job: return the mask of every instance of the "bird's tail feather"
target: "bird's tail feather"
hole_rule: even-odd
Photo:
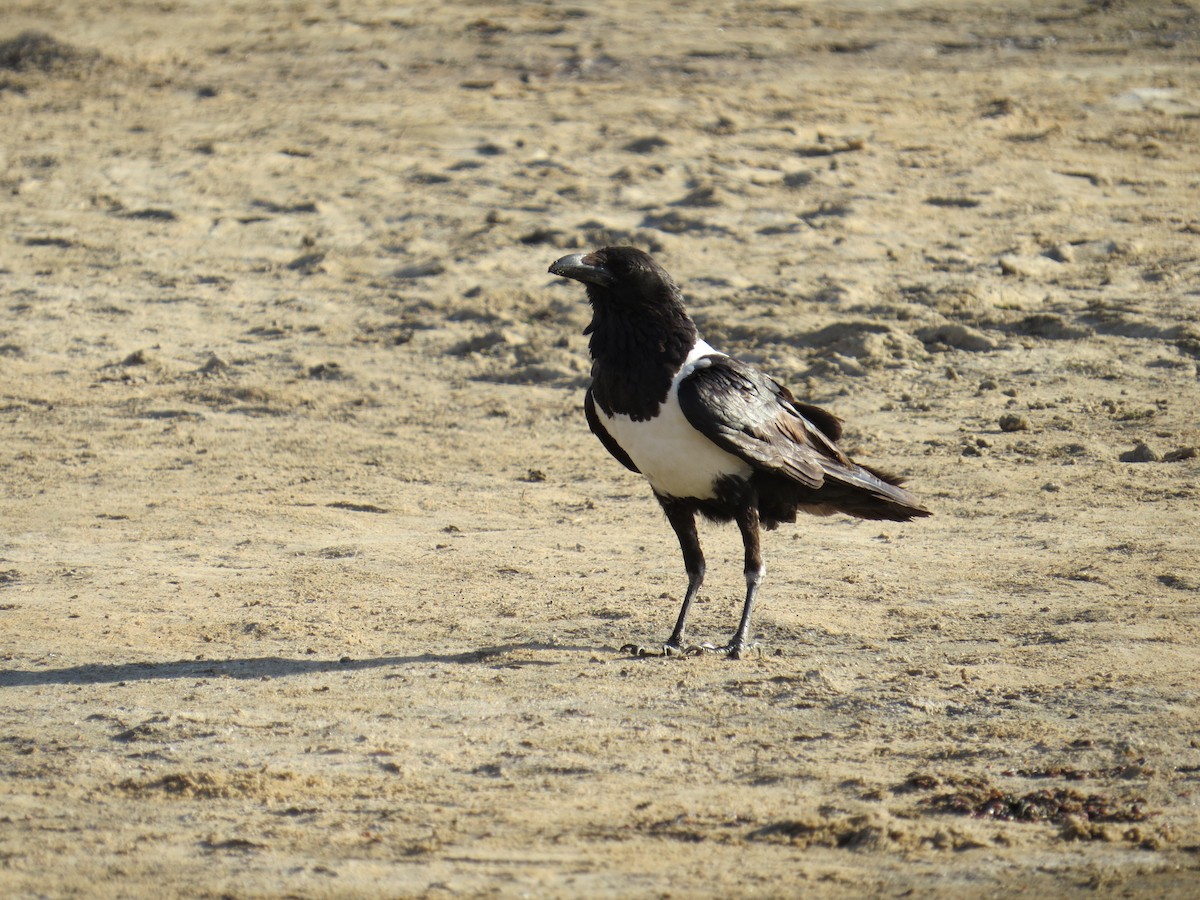
[[[902,487],[903,479],[891,473],[852,462],[850,469],[836,465],[826,472],[826,481],[819,492],[825,501],[842,511],[860,518],[904,521],[932,514],[913,494]]]
[[[901,486],[902,479],[885,471],[854,463],[845,466],[832,458],[824,468],[825,479],[822,485],[815,488],[805,487],[793,481],[781,481],[760,487],[760,501],[764,520],[794,521],[797,510],[819,515],[827,515],[839,512],[859,518],[873,520],[907,521],[932,514],[915,496]]]

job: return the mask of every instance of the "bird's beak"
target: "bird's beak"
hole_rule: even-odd
[[[585,283],[604,287],[612,285],[615,281],[614,276],[604,265],[600,258],[593,254],[577,253],[565,256],[556,261],[550,266],[548,271],[553,274]]]

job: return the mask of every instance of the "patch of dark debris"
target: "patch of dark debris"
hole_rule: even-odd
[[[1011,822],[1036,822],[1063,824],[1069,819],[1081,819],[1088,822],[1143,822],[1149,817],[1144,799],[1121,800],[1094,793],[1085,795],[1071,788],[1046,788],[1017,796],[986,784],[939,794],[921,801],[932,810]]]
[[[1060,837],[1065,840],[1123,840],[1150,849],[1158,849],[1166,839],[1165,830],[1128,827],[1118,833],[1106,826],[1118,825],[1137,826],[1148,821],[1154,814],[1147,807],[1147,801],[1141,796],[1115,796],[1099,791],[1083,792],[1070,787],[1049,787],[1027,792],[1005,790],[981,778],[940,778],[927,774],[915,774],[893,790],[895,794],[929,793],[917,801],[919,810],[927,813],[956,815],[998,822],[1055,825],[1060,827]],[[1065,767],[1042,770],[1008,770],[1004,775],[1030,778],[1059,778],[1076,781],[1098,778],[1141,778],[1153,773],[1141,764],[1091,770],[1081,770]]]
[[[706,841],[731,842],[740,837],[739,831],[749,822],[737,816],[726,818],[683,814],[670,818],[636,825],[636,831],[662,838],[687,843],[700,843]]]
[[[325,504],[330,508],[358,512],[381,514],[388,512],[386,509],[372,504],[347,501],[336,501]]]
[[[85,74],[106,61],[105,57],[97,51],[81,49],[60,41],[49,34],[36,30],[27,30],[14,37],[0,41],[0,70],[22,73],[33,72],[76,75]]]
[[[840,819],[815,821],[789,820],[770,823],[752,831],[748,836],[749,840],[772,841],[784,841],[792,845],[802,847],[817,846],[844,849],[867,849],[889,841],[897,841],[903,836],[898,832],[890,833],[866,816],[851,816]]]

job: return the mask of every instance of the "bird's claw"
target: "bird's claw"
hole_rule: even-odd
[[[656,657],[661,658],[688,656],[688,650],[677,644],[665,643],[657,647],[629,643],[622,646],[619,651],[639,658]]]
[[[710,643],[689,646],[685,652],[688,656],[717,655],[733,660],[742,659],[748,651],[758,649],[756,644],[747,645],[735,642],[718,647]]]
[[[747,644],[734,642],[721,646],[716,646],[710,643],[686,646],[670,642],[657,646],[648,646],[631,643],[622,646],[619,652],[639,658],[697,657],[707,655],[722,656],[729,659],[742,659],[751,650],[762,653],[757,644]]]

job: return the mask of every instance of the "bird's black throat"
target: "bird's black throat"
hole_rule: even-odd
[[[673,378],[698,340],[698,333],[673,284],[667,283],[661,296],[649,298],[638,292],[622,296],[623,292],[588,284],[588,295],[593,308],[593,319],[584,333],[590,335],[589,349],[592,357],[593,396],[598,407],[608,415],[624,414],[639,422],[654,417],[667,398]]]

